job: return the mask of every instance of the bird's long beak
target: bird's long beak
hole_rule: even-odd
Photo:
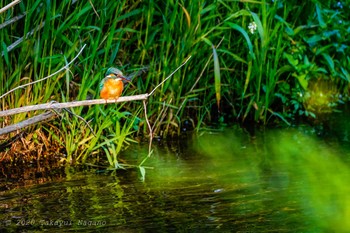
[[[122,79],[122,81],[130,82],[130,79],[122,75],[118,75],[117,77]]]
[[[126,77],[122,75],[118,74],[117,74],[111,73],[113,74],[110,74],[106,76],[105,77],[105,78],[109,78],[120,79],[120,80],[129,82],[130,80]]]

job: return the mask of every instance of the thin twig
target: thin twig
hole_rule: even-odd
[[[56,109],[60,109],[73,107],[86,106],[101,104],[114,104],[120,102],[125,102],[137,100],[143,100],[147,99],[148,95],[149,94],[142,94],[140,95],[128,96],[124,96],[120,97],[116,100],[109,100],[99,99],[87,100],[79,101],[67,102],[63,103],[53,102],[42,104],[27,106],[12,109],[1,111],[0,112],[0,117],[2,117],[16,114],[26,112],[39,110]]]
[[[76,117],[85,123],[95,137],[96,137],[96,135],[93,130],[89,123],[82,117],[80,115],[76,114],[70,110],[66,108],[63,109],[71,115]]]
[[[10,3],[4,7],[0,9],[0,14],[12,7],[13,7],[21,1],[22,0],[14,0],[14,1]]]
[[[6,48],[7,53],[14,49],[17,46],[25,40],[23,39],[25,39],[33,34],[34,34],[34,32],[38,31],[43,27],[45,26],[45,22],[43,22],[35,28],[33,29],[24,36],[20,38]],[[5,52],[3,50],[2,55],[3,57],[5,53]]]
[[[153,133],[152,128],[148,119],[147,113],[147,109],[146,100],[143,100],[144,111],[145,117],[146,122],[149,130],[149,135],[150,137],[149,144],[148,157],[152,156],[151,155],[152,150],[151,150],[153,138]]]
[[[150,96],[154,93],[156,89],[160,86],[171,77],[183,66],[185,65],[192,56],[190,56],[176,69],[166,78],[153,89],[149,95]]]
[[[26,12],[23,13],[23,14],[16,16],[8,20],[1,24],[0,25],[0,29],[4,28],[9,25],[19,20],[25,16],[26,14]]]
[[[89,0],[89,2],[92,7],[95,14],[97,15],[98,19],[100,19],[100,17],[95,8],[92,2],[90,1],[92,0]]]
[[[71,64],[77,59],[82,52],[86,46],[86,44],[85,43],[79,52],[76,56],[77,57],[74,57],[72,61],[71,61],[63,67],[57,71],[50,75],[41,79],[28,83],[17,87],[11,90],[0,96],[0,99],[9,94],[18,89],[20,89],[33,84],[43,81],[59,73],[63,70],[67,69],[70,65]]]

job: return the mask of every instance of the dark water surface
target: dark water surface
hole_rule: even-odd
[[[350,232],[350,202],[349,143],[345,132],[337,138],[321,138],[305,129],[270,130],[256,134],[255,138],[250,137],[241,129],[232,129],[221,132],[206,132],[190,140],[174,142],[167,145],[154,145],[154,155],[146,162],[146,166],[154,167],[146,169],[146,179],[142,183],[138,169],[122,170],[115,174],[107,173],[97,173],[93,170],[64,167],[32,171],[23,176],[18,176],[2,172],[0,190],[0,232],[192,232]],[[135,147],[129,150],[129,160],[141,160],[147,153],[147,147]]]

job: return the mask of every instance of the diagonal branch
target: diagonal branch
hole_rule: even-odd
[[[5,6],[0,9],[0,14],[4,12],[10,8],[13,7],[21,1],[22,0],[14,0],[14,1]]]
[[[50,75],[39,80],[34,81],[17,87],[11,90],[0,96],[0,99],[16,90],[20,89],[33,84],[43,81],[57,74],[66,69],[77,59],[84,49],[86,45],[85,43],[84,45],[76,56],[77,57],[74,57],[72,61],[71,61],[63,67],[57,71]]]
[[[28,37],[32,35],[37,31],[38,31],[45,26],[45,22],[43,22],[35,28],[31,30],[31,31],[26,34],[26,36],[21,37],[14,42],[6,48],[6,52],[8,53],[16,47],[21,43]],[[4,56],[5,55],[5,51],[4,50],[1,54],[1,56]]]
[[[8,20],[1,24],[0,25],[0,29],[4,28],[9,25],[21,19],[25,16],[26,16],[26,12],[23,13],[23,14],[16,16],[15,16],[12,18]],[[9,53],[9,49],[10,45],[8,48],[8,51]]]
[[[48,111],[44,113],[30,118],[28,119],[15,124],[0,128],[0,135],[7,134],[25,127],[41,122],[49,119],[57,115],[53,112]]]
[[[177,68],[167,77],[153,89],[149,95],[150,96],[154,93],[157,88],[159,87],[166,81],[171,77],[183,66],[190,60],[192,56],[190,56]]]

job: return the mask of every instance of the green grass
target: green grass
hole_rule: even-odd
[[[346,36],[349,32],[349,22],[346,15],[350,5],[343,3],[343,9],[336,5],[336,1],[312,1],[300,3],[296,1],[215,1],[211,3],[199,0],[189,3],[181,1],[75,1],[34,1],[20,2],[20,4],[0,15],[0,24],[25,13],[25,17],[1,29],[0,34],[2,54],[0,58],[1,94],[13,88],[42,78],[58,70],[74,58],[85,43],[86,47],[78,59],[68,70],[44,81],[14,92],[0,100],[2,110],[21,106],[48,102],[53,100],[61,102],[94,98],[99,98],[98,85],[108,67],[119,67],[126,75],[149,65],[148,72],[134,79],[132,84],[125,89],[124,95],[149,93],[186,59],[191,55],[192,59],[172,77],[161,85],[148,100],[147,112],[155,135],[166,137],[180,135],[185,121],[197,130],[214,123],[231,123],[237,121],[254,121],[263,124],[290,124],[295,117],[322,114],[304,106],[312,101],[304,96],[316,93],[309,87],[320,78],[330,80],[336,86],[330,94],[346,96],[348,90],[350,61],[348,43]],[[74,108],[73,112],[88,121],[94,131],[94,135],[82,120],[65,114],[53,123],[43,125],[48,137],[59,142],[66,152],[66,160],[81,162],[96,159],[99,154],[104,154],[110,167],[117,167],[119,152],[126,148],[136,134],[147,135],[148,131],[141,101],[114,105]],[[40,112],[31,112],[1,119],[0,124],[5,125],[23,120]],[[23,41],[12,50],[7,51],[13,43],[23,36]],[[251,24],[256,24],[256,30],[248,30]]]

